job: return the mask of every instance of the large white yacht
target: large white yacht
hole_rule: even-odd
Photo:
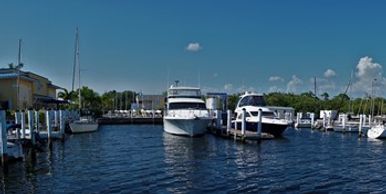
[[[289,127],[292,122],[285,119],[279,119],[276,113],[268,107],[266,107],[266,104],[262,95],[256,93],[250,92],[246,92],[244,95],[240,96],[240,99],[235,110],[236,118],[233,122],[233,125],[237,124],[237,129],[241,129],[242,117],[242,113],[244,108],[246,111],[246,130],[253,131],[257,131],[257,124],[259,121],[258,114],[260,108],[262,111],[262,132],[268,133],[273,135],[276,137],[280,137],[286,128]]]
[[[206,131],[209,124],[211,120],[208,109],[206,107],[204,100],[201,99],[201,93],[199,88],[189,87],[180,87],[176,84],[175,86],[173,85],[168,89],[166,106],[164,118],[164,131],[168,133],[176,135],[191,136],[196,136],[203,135]]]

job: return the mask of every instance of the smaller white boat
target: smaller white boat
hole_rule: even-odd
[[[367,135],[369,138],[376,139],[386,138],[386,129],[384,125],[377,125],[372,127],[367,131]]]
[[[82,118],[80,119],[70,123],[69,125],[70,127],[71,133],[78,133],[93,132],[98,130],[98,123],[93,120],[89,118]]]

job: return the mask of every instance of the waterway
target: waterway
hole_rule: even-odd
[[[0,174],[1,181],[0,186],[2,193],[134,193],[143,192],[158,193],[215,192],[238,193],[242,192],[293,193],[322,192],[386,192],[386,184],[384,180],[386,173],[386,141],[363,138],[358,138],[356,134],[324,133],[305,129],[299,130],[289,129],[284,134],[284,138],[264,141],[259,144],[255,143],[246,144],[227,139],[223,139],[210,134],[197,138],[191,138],[175,136],[164,133],[161,125],[119,125],[115,126],[103,126],[97,133],[69,135],[64,143],[58,141],[54,143],[51,151],[47,150],[37,153],[36,160],[29,160],[10,164],[8,174]]]

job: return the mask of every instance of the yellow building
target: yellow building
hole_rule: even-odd
[[[33,108],[38,109],[43,107],[50,108],[54,108],[57,104],[62,102],[56,99],[56,90],[61,88],[52,84],[52,82],[46,78],[31,72],[27,72],[19,70],[15,68],[0,68],[0,108],[7,109],[20,109]]]

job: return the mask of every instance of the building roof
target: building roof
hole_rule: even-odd
[[[32,81],[37,80],[39,80],[36,78],[41,78],[47,80],[48,84],[48,86],[57,89],[62,89],[62,87],[57,86],[53,84],[52,83],[48,78],[42,76],[28,71],[24,71],[20,70],[19,71],[15,68],[0,68],[0,79],[4,79],[17,78],[19,74],[19,78],[20,78]]]
[[[0,79],[10,79],[17,78],[18,76],[18,74],[16,73],[1,73],[0,71]],[[19,77],[22,79],[29,80],[29,81],[33,81],[35,79],[22,75],[21,73]]]

